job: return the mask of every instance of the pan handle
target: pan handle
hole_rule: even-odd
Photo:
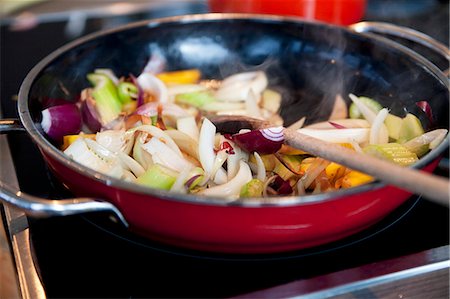
[[[90,212],[102,212],[107,211],[113,213],[125,227],[129,227],[127,222],[121,213],[113,204],[93,198],[78,198],[55,200],[44,199],[27,194],[20,191],[14,191],[13,188],[0,181],[0,201],[19,209],[28,215],[35,217],[66,216],[71,215],[82,214]]]
[[[391,36],[403,39],[407,41],[413,42],[422,46],[428,49],[441,56],[448,61],[450,61],[450,49],[445,45],[436,40],[429,36],[423,33],[407,27],[381,22],[360,22],[349,26],[350,28],[359,33],[373,33],[383,35]],[[447,62],[446,69],[442,70],[447,78],[450,74],[450,70]]]
[[[25,131],[25,129],[22,125],[19,119],[13,118],[9,118],[11,119],[0,119],[0,134],[8,132],[17,131]]]
[[[10,205],[21,210],[28,215],[35,217],[63,216],[87,213],[92,212],[110,212],[115,215],[120,222],[126,227],[129,227],[127,222],[119,210],[112,204],[108,202],[93,198],[78,198],[55,200],[46,199],[33,196],[22,192],[0,181],[0,202]],[[17,131],[25,131],[19,119],[0,119],[0,134]]]

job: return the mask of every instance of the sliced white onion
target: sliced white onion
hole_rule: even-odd
[[[136,114],[143,115],[149,117],[157,116],[159,107],[161,107],[161,112],[162,116],[171,116],[177,118],[190,116],[190,114],[184,109],[174,103],[149,102],[142,105],[136,109]]]
[[[254,72],[247,72],[235,74],[224,79],[220,87],[215,94],[216,100],[225,101],[245,101],[246,98],[250,90],[254,90],[255,94],[260,95],[265,88],[267,87],[268,83],[267,77],[265,73],[261,71]]]
[[[209,196],[216,196],[225,197],[224,200],[231,201],[235,199],[239,196],[242,186],[251,180],[252,180],[252,176],[250,168],[244,161],[240,161],[239,170],[235,177],[226,183],[202,190],[199,194]]]
[[[153,166],[153,161],[151,155],[141,147],[144,143],[148,135],[147,133],[139,133],[135,140],[133,149],[132,154],[133,158],[145,169],[148,169],[152,164]]]
[[[136,182],[136,176],[131,172],[127,170],[123,170],[123,175],[122,173],[121,179],[122,179],[129,182]]]
[[[113,159],[109,160],[104,160],[93,151],[88,145],[85,138],[79,136],[64,152],[65,154],[75,161],[98,172],[112,176],[119,177],[121,176],[121,170],[117,167],[121,165],[118,165]]]
[[[186,134],[178,130],[167,130],[166,133],[171,137],[181,150],[196,159],[199,160],[198,147],[198,141],[196,141]]]
[[[106,148],[115,153],[122,151],[125,147],[125,131],[121,130],[107,130],[96,133],[96,137],[95,140],[101,145]]]
[[[301,128],[303,129],[296,130],[300,133],[326,141],[333,143],[349,143],[354,142],[361,143],[369,141],[370,128],[337,129],[326,130]]]
[[[234,152],[234,154],[228,156],[227,163],[227,174],[228,180],[230,180],[235,177],[239,169],[239,165],[240,161],[244,161],[247,162],[249,158],[249,153],[245,152],[241,149],[233,142],[231,140],[227,140],[232,147]]]
[[[128,155],[121,152],[117,152],[118,156],[124,167],[125,168],[131,170],[132,173],[137,177],[138,177],[144,174],[145,172],[145,170],[139,163],[129,156]]]
[[[185,133],[186,134],[194,140],[198,142],[199,138],[199,129],[196,122],[195,117],[191,116],[187,116],[189,117],[178,118],[177,121],[177,129],[181,132]]]
[[[245,100],[245,104],[248,117],[249,116],[255,118],[261,119],[262,117],[260,109],[258,105],[257,97],[258,97],[255,92],[251,89],[250,89],[247,96]]]
[[[369,141],[370,144],[383,144],[388,143],[389,139],[389,134],[387,128],[384,124],[384,122],[386,118],[389,113],[388,109],[384,108],[378,112],[378,113],[373,122],[370,130]]]
[[[266,175],[266,170],[263,162],[260,156],[257,152],[254,152],[255,160],[256,160],[257,168],[256,178],[263,182],[264,182]]]
[[[159,102],[164,103],[168,102],[168,92],[167,88],[163,82],[158,78],[154,75],[150,73],[142,73],[137,79],[137,81],[140,87],[145,91],[150,93],[156,97],[158,103]]]
[[[367,121],[372,124],[373,123],[375,119],[377,114],[362,101],[356,96],[353,94],[349,94],[350,99],[354,102],[358,109]]]
[[[115,163],[119,161],[117,155],[108,149],[104,147],[97,142],[91,139],[88,138],[84,140],[90,150],[92,151],[98,156],[102,159],[106,161],[111,163]]]
[[[370,124],[367,120],[363,119],[337,119],[332,121],[334,123],[344,127],[348,129],[353,128],[370,128]],[[329,121],[323,121],[325,122],[321,122],[305,126],[305,128],[314,129],[335,129],[336,127],[332,125]]]
[[[224,184],[228,182],[228,179],[226,171],[222,168],[219,168],[216,172],[214,177],[213,182],[218,185]]]
[[[152,155],[152,159],[154,163],[158,163],[166,167],[179,172],[183,171],[183,169],[187,168],[191,168],[194,166],[182,157],[178,156],[173,149],[163,142],[158,139],[160,138],[152,137],[149,142],[143,144],[141,147]]]
[[[289,129],[296,130],[302,128],[306,120],[306,117],[303,117],[301,118],[297,121],[292,124],[288,127]]]
[[[215,157],[214,148],[214,144],[216,129],[215,125],[210,121],[206,117],[203,121],[200,131],[199,140],[199,156],[200,162],[208,177],[210,175],[213,169]]]
[[[171,137],[164,131],[155,126],[151,125],[143,125],[127,130],[130,132],[142,131],[148,133],[152,136],[160,139],[164,141],[179,157],[183,157],[181,152],[177,145]]]
[[[186,193],[187,191],[186,186],[185,188],[185,183],[189,178],[191,172],[193,168],[185,168],[187,169],[182,169],[184,170],[180,172],[170,190],[171,191],[182,193]]]

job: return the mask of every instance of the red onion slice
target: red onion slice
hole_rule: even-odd
[[[420,101],[415,104],[424,112],[427,117],[429,121],[431,126],[435,125],[434,124],[434,119],[431,106],[430,105],[427,101]]]
[[[328,123],[337,129],[346,129],[346,127],[335,122],[329,121],[328,122]]]
[[[82,119],[84,123],[92,132],[97,132],[101,130],[102,125],[100,121],[100,118],[95,106],[95,102],[92,98],[88,98],[81,102],[81,107],[80,107]]]
[[[236,143],[239,147],[245,151],[250,152],[257,152],[260,154],[271,154],[277,152],[281,147],[284,140],[283,127],[274,127],[260,130],[256,130],[244,133],[235,134],[227,137]]]
[[[67,135],[78,134],[81,129],[82,121],[80,112],[76,104],[66,104],[64,105],[54,106],[46,109],[42,111],[42,117],[41,126],[45,133],[52,139],[58,141],[62,140],[63,136]]]
[[[274,189],[277,193],[279,195],[287,195],[292,194],[293,190],[288,181],[283,180],[280,176],[277,175],[274,180],[269,186]]]

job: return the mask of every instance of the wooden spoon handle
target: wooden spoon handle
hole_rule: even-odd
[[[429,199],[441,204],[449,206],[450,188],[450,183],[448,179],[431,175],[424,172],[415,170],[411,168],[402,167],[387,161],[381,160],[365,154],[356,152],[341,146],[323,141],[306,135],[290,129],[284,129],[285,139],[285,143],[295,148],[303,150],[312,154],[337,163],[358,171],[360,171],[375,177],[378,179],[387,183],[418,194],[422,194]]]

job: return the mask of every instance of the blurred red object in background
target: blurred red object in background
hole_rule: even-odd
[[[306,19],[317,20],[340,25],[348,25],[360,21],[364,15],[366,6],[366,0],[208,0],[209,5],[211,12],[224,12],[247,13],[269,14],[293,16],[298,16]]]

